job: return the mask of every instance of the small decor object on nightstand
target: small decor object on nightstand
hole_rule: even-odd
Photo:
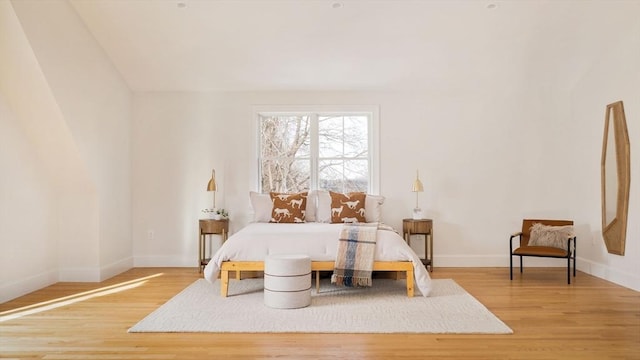
[[[203,219],[214,219],[214,215],[215,209],[212,209],[208,208],[202,210],[203,215]]]
[[[229,214],[228,213],[224,208],[216,209],[218,208],[214,209],[213,219],[216,220],[228,219]]]
[[[411,235],[424,235],[425,243],[425,257],[421,261],[432,273],[433,269],[433,221],[430,219],[403,219],[403,236],[410,247],[411,243]]]
[[[416,192],[416,205],[414,209],[413,210],[413,219],[423,219],[423,215],[422,211],[419,207],[418,202],[418,193],[424,191],[424,188],[422,183],[419,178],[419,174],[417,169],[416,171],[416,178],[413,184],[412,188],[412,192]]]
[[[203,216],[203,218],[217,220],[228,219],[229,215],[227,211],[225,209],[221,208],[214,208],[212,209],[204,209],[202,210]]]

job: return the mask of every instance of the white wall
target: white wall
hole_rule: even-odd
[[[603,106],[597,106],[595,123],[586,130],[581,116],[572,116],[573,107],[584,105],[570,103],[567,87],[554,84],[552,78],[535,79],[537,72],[532,72],[532,77],[487,87],[486,91],[442,95],[428,92],[261,92],[207,93],[139,93],[134,95],[133,130],[133,160],[136,166],[133,172],[133,233],[135,266],[194,266],[197,258],[197,222],[202,208],[210,207],[211,195],[204,190],[212,167],[216,168],[219,187],[217,205],[230,209],[232,233],[244,226],[251,219],[248,191],[254,189],[252,111],[255,105],[304,105],[351,104],[380,106],[381,193],[387,197],[384,207],[383,221],[399,229],[402,218],[409,217],[416,197],[409,191],[417,167],[426,189],[420,197],[420,204],[427,216],[435,220],[435,266],[508,266],[508,235],[520,229],[522,218],[572,218],[578,227],[581,252],[586,246],[585,226],[599,233],[599,169]],[[619,264],[606,265],[609,271],[626,273],[625,281],[596,270],[603,263],[585,257],[588,253],[579,252],[578,268],[637,289],[637,278]],[[528,266],[565,266],[563,260],[527,259]],[[631,221],[629,243],[637,241],[637,230]],[[634,57],[624,61],[625,68],[635,68]],[[632,201],[630,217],[637,213],[637,203]],[[585,152],[581,142],[589,143],[594,151]],[[594,144],[588,138],[584,133],[596,133]],[[630,255],[624,264],[633,264],[636,255]],[[635,80],[629,79],[624,81],[628,89]],[[635,245],[628,245],[628,255]]]
[[[91,202],[92,194],[75,185],[87,183],[85,168],[77,155],[77,150],[59,109],[14,11],[9,1],[1,1],[0,6],[0,71],[0,133],[2,148],[0,155],[0,167],[2,174],[0,181],[0,224],[0,245],[2,249],[0,263],[0,301],[8,300],[44,286],[58,281],[59,251],[63,227],[73,227],[64,219],[68,213],[60,210],[62,204]],[[91,239],[88,217],[89,212],[78,211],[80,216],[73,218],[76,230]],[[84,253],[83,261],[97,261],[97,257],[92,258],[90,253]],[[65,205],[70,211],[74,208]]]
[[[0,247],[0,303],[35,289],[51,284],[57,280],[56,231],[54,211],[55,207],[53,188],[48,182],[46,167],[42,164],[37,152],[30,146],[30,142],[13,113],[9,110],[3,90],[0,94],[0,168],[2,169],[0,177]],[[24,288],[17,283],[17,279],[28,282],[29,286]],[[20,213],[19,217],[9,216]],[[0,32],[7,28],[2,27]]]
[[[8,300],[57,281],[99,281],[132,267],[130,171],[130,90],[67,2],[9,1],[1,0],[0,8],[0,120],[2,152],[0,156],[1,179],[0,184],[0,254],[0,301]]]
[[[435,240],[436,266],[503,266],[508,264],[507,235],[520,228],[521,219],[528,214],[545,214],[550,208],[553,216],[568,217],[568,180],[561,184],[567,194],[564,199],[544,195],[544,189],[539,189],[539,179],[523,176],[530,171],[558,171],[565,166],[554,161],[525,162],[521,158],[528,152],[535,152],[538,158],[554,159],[553,148],[546,151],[529,150],[522,144],[539,142],[527,129],[538,129],[538,111],[522,111],[523,108],[538,108],[538,102],[511,87],[480,93],[461,93],[457,96],[418,92],[382,92],[154,93],[142,93],[134,95],[133,160],[136,165],[133,171],[133,228],[135,264],[143,266],[173,265],[194,266],[197,258],[197,221],[203,208],[210,207],[211,195],[204,190],[212,167],[216,168],[219,187],[217,205],[230,209],[232,233],[244,226],[250,218],[248,191],[255,190],[253,154],[252,109],[255,105],[289,104],[293,105],[336,104],[379,105],[381,130],[381,193],[387,197],[382,220],[399,229],[402,218],[409,217],[416,199],[409,190],[418,167],[426,192],[420,195],[420,204],[427,215],[435,220]],[[548,197],[550,202],[533,200]],[[148,231],[153,231],[154,239],[149,239]],[[524,194],[525,202],[518,200]],[[536,130],[542,138],[544,132]]]
[[[13,6],[72,136],[91,182],[85,185],[87,191],[94,190],[98,198],[67,202],[68,227],[61,228],[65,233],[60,247],[65,254],[61,260],[61,278],[69,280],[98,280],[112,276],[132,266],[130,163],[130,138],[131,92],[119,73],[82,22],[73,8],[65,1],[13,1]],[[93,241],[86,239],[83,233],[77,231],[75,217],[86,211],[93,213],[84,225],[92,227],[90,237]],[[95,261],[83,261],[85,254],[96,255]]]
[[[567,133],[567,144],[572,150],[573,163],[570,172],[572,177],[576,179],[571,206],[579,221],[578,234],[580,239],[578,251],[580,258],[579,268],[595,275],[640,291],[640,227],[638,221],[640,217],[640,59],[640,23],[636,22],[629,32],[610,38],[611,48],[603,51],[601,56],[575,85],[571,90],[567,115],[571,120]],[[608,254],[602,236],[601,215],[601,159],[606,105],[621,99],[624,103],[630,141],[631,155],[631,183],[625,256]]]
[[[225,168],[225,161],[232,161],[232,152],[225,146],[233,127],[224,110],[225,101],[216,97],[197,94],[161,93],[152,95],[140,94],[134,95],[132,138],[133,136],[132,160],[135,165],[132,169],[133,248],[136,266],[197,266],[197,239],[200,210],[211,206],[211,194],[205,191],[212,167],[216,168],[219,189],[226,188],[228,173]],[[225,191],[219,191],[217,195],[217,205],[225,204]],[[154,234],[149,237],[149,230]]]

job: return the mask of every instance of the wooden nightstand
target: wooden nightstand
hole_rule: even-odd
[[[199,272],[202,272],[203,268],[207,265],[210,260],[211,259],[206,257],[206,235],[220,235],[222,238],[222,242],[226,241],[228,235],[229,223],[228,219],[215,220],[213,219],[199,219],[199,256],[198,260],[199,268]]]
[[[403,235],[406,241],[410,246],[411,235],[425,235],[425,259],[421,259],[424,265],[432,272],[433,270],[433,221],[430,219],[403,219]]]

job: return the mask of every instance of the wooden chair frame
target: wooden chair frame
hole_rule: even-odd
[[[567,220],[542,220],[524,219],[522,231],[512,234],[509,239],[510,251],[510,280],[513,280],[513,257],[517,255],[520,259],[520,273],[523,274],[523,257],[527,256],[532,257],[563,258],[567,258],[567,283],[571,285],[571,261],[573,257],[573,277],[576,277],[576,254],[577,242],[575,236],[567,239],[567,250],[541,246],[529,246],[529,228],[535,223],[540,223],[552,226],[573,225],[573,221]],[[519,247],[513,250],[513,238],[519,238]]]

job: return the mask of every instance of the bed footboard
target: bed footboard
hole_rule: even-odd
[[[229,278],[229,272],[236,271],[236,277],[239,281],[241,271],[264,271],[264,262],[260,261],[228,261],[222,263],[220,272],[221,286],[221,296],[226,298],[228,294]],[[414,297],[414,271],[413,264],[408,261],[375,261],[373,268],[374,271],[385,271],[406,272],[406,279],[407,297]],[[319,271],[333,271],[335,263],[332,261],[312,261],[311,269],[316,272],[316,289],[319,290]]]

